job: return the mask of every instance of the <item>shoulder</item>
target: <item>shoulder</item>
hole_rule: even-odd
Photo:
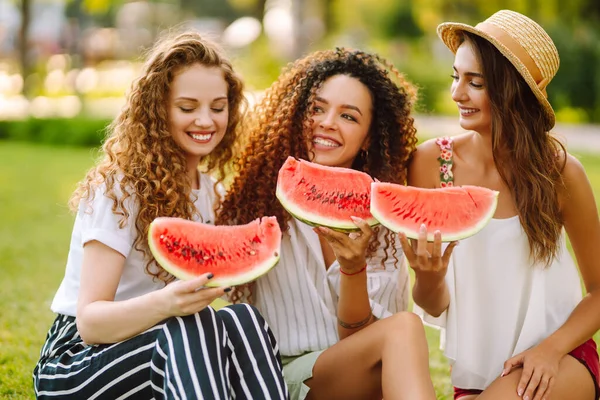
[[[115,214],[115,209],[116,204],[122,204],[123,210],[130,214],[137,212],[135,190],[130,184],[125,186],[126,196],[121,186],[122,174],[115,174],[113,179],[91,182],[89,184],[89,190],[86,195],[81,198],[79,204],[79,214],[85,214],[98,213]],[[116,213],[122,216],[122,212],[117,211]]]
[[[563,153],[559,162],[564,166],[561,174],[563,185],[562,189],[559,193],[563,211],[573,207],[577,209],[583,206],[584,203],[594,202],[592,188],[584,167],[582,163],[577,158],[570,154]]]
[[[409,165],[408,178],[408,184],[412,186],[423,187],[438,187],[439,183],[439,169],[440,165],[439,158],[443,149],[452,151],[453,142],[453,138],[447,137],[430,139],[420,144],[413,154]]]
[[[566,184],[578,182],[582,178],[588,179],[583,164],[574,156],[568,153],[561,153],[558,162],[565,165],[562,171],[562,177]]]

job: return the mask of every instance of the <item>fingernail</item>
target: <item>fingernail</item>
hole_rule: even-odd
[[[527,394],[524,398],[524,400],[529,400],[529,396]]]
[[[518,389],[517,392],[518,396],[521,397],[523,393],[523,389]]]
[[[421,232],[425,232],[426,230],[426,226],[425,224],[421,224],[420,229]]]
[[[207,279],[211,279],[215,276],[214,275],[213,273],[209,273],[207,276]]]
[[[357,217],[353,216],[349,217],[355,222],[361,222],[362,220],[362,218]]]
[[[228,287],[224,289],[225,294],[226,293],[231,291],[233,289],[230,287]]]

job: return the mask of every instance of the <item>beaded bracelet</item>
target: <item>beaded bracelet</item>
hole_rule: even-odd
[[[340,270],[341,274],[348,276],[356,275],[366,270],[367,266],[367,264],[365,264],[365,266],[363,268],[356,272],[350,273],[344,272],[340,265]]]

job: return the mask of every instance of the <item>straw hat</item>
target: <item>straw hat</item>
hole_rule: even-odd
[[[558,52],[552,40],[540,25],[522,14],[508,10],[501,10],[474,27],[466,24],[450,22],[440,24],[437,29],[438,35],[450,50],[455,54],[462,41],[461,32],[469,32],[488,40],[510,61],[525,80],[537,98],[544,109],[548,131],[555,125],[555,114],[547,98],[546,87],[554,77],[559,67],[559,57]]]

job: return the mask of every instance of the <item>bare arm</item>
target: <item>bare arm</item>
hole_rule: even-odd
[[[409,264],[415,273],[415,281],[412,292],[414,302],[429,314],[436,317],[448,308],[450,297],[448,287],[445,281],[445,277],[450,256],[456,242],[451,243],[442,255],[440,234],[435,235],[435,240],[433,244],[426,242],[427,230],[421,230],[419,241],[410,241],[400,232],[400,239]],[[437,160],[439,153],[439,148],[432,139],[418,146],[409,167],[408,184],[415,187],[432,188],[439,187],[439,164]]]
[[[600,260],[597,253],[600,242],[600,223],[597,209],[590,183],[580,162],[569,154],[563,176],[566,188],[565,193],[561,196],[564,225],[572,245],[587,294],[575,309],[562,327],[542,342],[557,350],[562,354],[566,354],[594,335],[600,328]]]
[[[76,319],[79,333],[84,341],[90,344],[113,343],[127,339],[140,333],[171,316],[192,314],[203,309],[215,299],[223,294],[223,288],[196,290],[204,285],[208,279],[206,275],[196,279],[184,282],[174,282],[163,289],[134,298],[121,301],[114,301],[117,289],[125,264],[125,258],[122,254],[98,241],[92,241],[84,245],[84,251]]]
[[[366,259],[366,253],[369,241],[373,234],[371,227],[364,220],[355,220],[356,225],[361,229],[360,233],[347,234],[333,231],[333,230],[321,227],[314,229],[317,233],[325,237],[327,241],[332,248],[340,265],[340,288],[337,313],[338,323],[338,333],[341,339],[347,337],[371,324],[375,319],[372,314],[367,284]]]
[[[582,165],[574,158],[567,154],[567,163],[563,172],[565,190],[560,194],[561,208],[565,229],[570,239],[586,289],[588,293],[576,307],[563,325],[538,345],[514,356],[505,362],[502,375],[507,375],[514,367],[523,367],[517,390],[525,397],[532,398],[535,391],[536,399],[543,395],[545,399],[551,394],[561,359],[572,350],[590,338],[600,327],[600,263],[596,254],[600,239],[600,223],[592,190]]]

